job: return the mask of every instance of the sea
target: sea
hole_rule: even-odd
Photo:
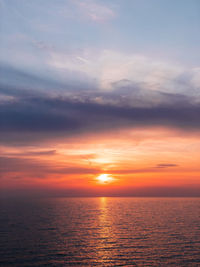
[[[94,198],[49,198],[27,199],[0,199],[0,266],[17,266],[21,267],[36,266],[189,266],[200,266],[200,198],[139,198],[98,197]]]

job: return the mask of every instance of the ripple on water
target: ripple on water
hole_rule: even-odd
[[[114,198],[60,198],[58,199],[46,199],[29,202],[15,201],[1,203],[0,234],[0,266],[108,266],[200,266],[200,199],[192,199]]]

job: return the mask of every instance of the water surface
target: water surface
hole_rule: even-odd
[[[1,200],[0,233],[0,266],[109,266],[200,266],[200,199],[190,198],[53,198],[49,199],[27,200]]]

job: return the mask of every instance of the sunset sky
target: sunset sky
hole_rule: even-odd
[[[0,187],[0,195],[26,195],[32,194],[49,196],[200,196],[200,13],[200,0],[194,0],[59,0],[0,0]]]

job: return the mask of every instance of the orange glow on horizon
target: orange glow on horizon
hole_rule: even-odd
[[[101,190],[115,190],[119,193],[124,190],[128,190],[140,188],[162,187],[199,188],[200,161],[199,152],[200,148],[199,133],[191,135],[184,134],[166,129],[149,129],[136,130],[130,129],[125,131],[102,134],[84,136],[63,141],[64,140],[55,140],[50,143],[39,144],[33,148],[29,147],[19,147],[5,146],[0,147],[1,155],[5,158],[7,163],[2,169],[2,177],[0,183],[0,187],[4,190],[11,188],[33,188],[55,190],[74,190],[92,192],[101,192]]]

